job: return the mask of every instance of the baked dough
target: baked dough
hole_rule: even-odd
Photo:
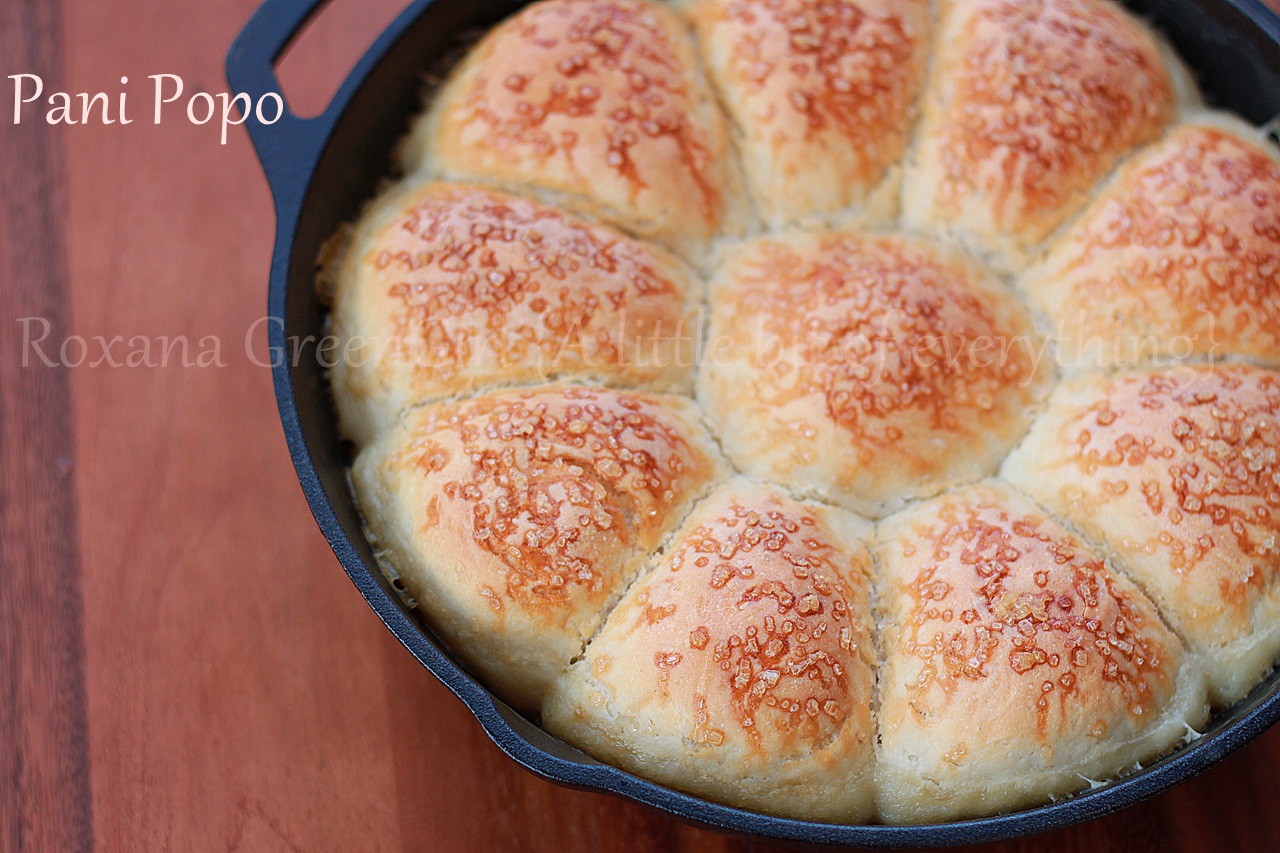
[[[933,65],[915,150],[908,156],[903,200],[905,221],[918,227],[931,227],[951,233],[1008,266],[1019,266],[1029,259],[1035,247],[1087,200],[1096,183],[1132,148],[1155,138],[1175,113],[1177,89],[1155,38],[1137,21],[1108,0],[939,0],[939,21]]]
[[[504,186],[549,192],[560,204],[618,224],[633,233],[661,242],[695,257],[730,218],[727,206],[734,196],[726,125],[702,76],[684,23],[666,5],[640,0],[547,0],[529,5],[490,32],[453,73],[406,145],[406,165],[445,177],[485,181]]]
[[[333,332],[344,344],[331,375],[345,432],[362,443],[370,441],[408,407],[502,385],[571,378],[607,381],[617,386],[688,392],[692,382],[696,330],[695,303],[701,287],[688,269],[665,251],[531,200],[480,187],[430,182],[408,183],[389,192],[366,210],[339,267],[333,299]]]
[[[910,237],[847,232],[823,232],[770,237],[744,243],[731,253],[711,285],[711,322],[699,380],[700,399],[731,460],[740,469],[876,517],[899,508],[904,501],[989,475],[1029,424],[1032,406],[1042,398],[1054,373],[1044,345],[1019,301],[976,261],[945,245]]]
[[[956,491],[903,512],[881,526],[879,536],[884,663],[881,672],[877,782],[880,817],[887,822],[934,822],[1018,808],[1089,787],[1090,781],[1110,778],[1173,746],[1208,717],[1202,673],[1141,591],[1075,537],[1005,487],[983,484]]]
[[[867,223],[884,223],[897,216],[899,169],[914,120],[916,102],[923,85],[929,33],[929,2],[923,0],[693,0],[687,4],[704,61],[738,136],[738,145],[751,194],[766,223],[775,226],[852,217]]]
[[[542,711],[547,729],[624,768],[684,790],[746,808],[813,820],[862,822],[874,814],[872,694],[874,679],[868,592],[871,560],[864,543],[871,525],[840,510],[795,501],[779,490],[736,480],[718,490],[698,506],[653,567],[621,601],[585,655],[554,686]]]
[[[1280,655],[1280,374],[1245,365],[1217,365],[1085,377],[1062,384],[1022,446],[1005,462],[1005,475],[1110,552],[1162,607],[1165,616],[1209,662],[1209,679],[1218,705],[1229,705],[1249,691]]]
[[[338,347],[331,379],[342,430],[358,449],[352,482],[381,562],[451,653],[499,698],[594,758],[715,802],[809,821],[914,823],[968,819],[1045,803],[1118,778],[1192,740],[1210,713],[1254,691],[1280,655],[1280,156],[1255,128],[1201,107],[1190,74],[1147,26],[1109,0],[544,0],[527,5],[481,38],[435,91],[401,147],[403,175],[366,208],[322,277]]]
[[[1022,284],[1032,305],[1058,321],[1059,357],[1066,368],[1107,367],[1200,356],[1246,355],[1271,364],[1280,363],[1280,152],[1252,127],[1223,115],[1203,115],[1132,158],[1059,242],[1054,243],[1045,262],[1024,274]]]
[[[373,539],[439,635],[467,665],[509,703],[524,711],[537,711],[547,686],[582,650],[608,608],[693,501],[723,470],[689,400],[589,387],[555,386],[491,394],[465,401],[418,409],[364,450],[355,463],[353,477]]]

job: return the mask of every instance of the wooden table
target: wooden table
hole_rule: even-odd
[[[133,125],[52,127],[38,121],[0,128],[0,685],[0,850],[115,851],[210,850],[755,850],[767,848],[686,826],[615,799],[564,790],[530,776],[501,755],[463,708],[396,643],[356,594],[316,530],[291,470],[276,417],[260,324],[273,221],[268,191],[242,132],[221,147],[215,129],[194,126],[175,112],[157,128],[148,121],[148,74],[177,73],[195,90],[223,91],[221,58],[258,0],[210,3],[193,0],[0,0],[0,64],[4,74],[37,73],[49,90],[118,92],[121,75],[131,77]],[[1116,850],[1270,849],[1280,826],[1280,730],[1177,790],[1104,821],[997,849]],[[338,4],[287,62],[286,82],[303,108],[323,104],[325,91],[402,0]],[[36,336],[47,320],[46,351],[77,335],[89,345],[85,363],[73,368],[22,362],[24,330]],[[167,366],[119,366],[138,335],[166,347]],[[217,366],[182,366],[181,340],[192,362],[218,340]],[[120,336],[106,351],[94,338]],[[81,357],[74,338],[64,360]]]

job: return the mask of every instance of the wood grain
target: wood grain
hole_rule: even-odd
[[[57,336],[69,329],[68,272],[65,248],[67,199],[62,141],[47,125],[34,123],[0,134],[0,315],[5,327],[0,339],[0,847],[6,850],[87,850],[92,841],[81,593],[81,567],[77,544],[77,504],[72,472],[74,413],[67,371],[39,365],[23,366],[22,318],[35,318]],[[55,85],[61,81],[62,40],[58,6],[53,4],[23,3],[0,6],[0,55]],[[36,338],[45,327],[34,326]]]
[[[195,127],[177,114],[160,125],[0,128],[0,595],[0,850],[241,851],[759,851],[777,848],[692,827],[616,799],[558,788],[521,770],[493,746],[464,708],[399,646],[360,600],[316,530],[294,477],[276,417],[261,327],[273,220],[269,192],[242,133],[223,147],[209,127]],[[191,90],[221,91],[224,50],[258,1],[0,0],[1,73],[39,72],[50,88],[113,92],[121,75],[180,74]],[[987,848],[994,851],[1269,850],[1280,826],[1270,795],[1280,784],[1280,730],[1186,785],[1117,816],[1048,836]],[[21,367],[21,317],[46,317],[53,343],[72,335],[184,340],[193,354],[207,338],[220,342],[218,366]],[[405,0],[346,0],[318,22],[289,63],[288,86],[332,88],[333,75]],[[324,98],[299,88],[298,102],[317,107]],[[145,83],[134,105],[135,118],[149,108]]]

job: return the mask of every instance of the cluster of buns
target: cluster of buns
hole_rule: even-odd
[[[343,428],[360,448],[352,476],[372,539],[441,639],[497,695],[591,755],[666,785],[747,809],[825,822],[924,822],[971,817],[1038,804],[1128,772],[1193,737],[1212,711],[1244,697],[1280,654],[1280,155],[1251,126],[1200,107],[1192,79],[1144,25],[1107,0],[543,0],[490,30],[443,83],[402,147],[405,177],[367,208],[332,272],[332,325],[345,344],[331,378]]]

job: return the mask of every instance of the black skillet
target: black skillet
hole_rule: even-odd
[[[491,25],[523,5],[515,0],[415,0],[382,34],[354,68],[324,113],[306,120],[287,113],[269,126],[251,116],[245,123],[272,188],[278,220],[269,291],[269,333],[275,389],[284,430],[301,485],[319,525],[340,562],[371,607],[413,655],[463,701],[502,750],[534,773],[567,786],[614,793],[686,819],[739,833],[808,842],[876,847],[961,845],[1039,833],[1105,815],[1163,791],[1191,777],[1248,743],[1280,718],[1280,671],[1272,672],[1246,699],[1215,717],[1202,738],[1136,773],[1060,802],[997,817],[926,826],[837,826],[772,817],[720,805],[662,787],[598,762],[550,736],[498,700],[459,666],[442,648],[377,567],[344,476],[351,452],[339,436],[325,380],[325,352],[317,352],[315,341],[324,337],[324,308],[314,295],[316,260],[323,242],[356,214],[392,169],[390,155],[409,118],[419,110],[425,70],[436,66],[464,34]],[[1257,0],[1135,0],[1126,4],[1162,30],[1197,76],[1209,101],[1261,124],[1280,114],[1280,21]],[[247,92],[256,104],[263,94],[281,91],[273,67],[293,37],[326,0],[266,0],[245,27],[227,56],[227,75],[233,92]]]

